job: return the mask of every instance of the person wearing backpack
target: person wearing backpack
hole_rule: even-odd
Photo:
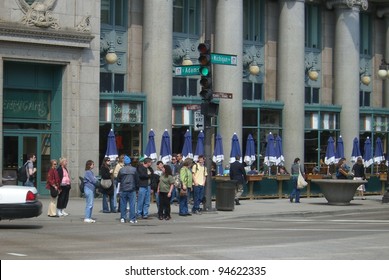
[[[28,155],[29,160],[26,162],[27,178],[27,179],[24,183],[23,181],[23,186],[26,186],[35,187],[35,181],[36,171],[37,171],[35,167],[34,168],[34,164],[36,161],[36,155],[33,153],[32,153]]]

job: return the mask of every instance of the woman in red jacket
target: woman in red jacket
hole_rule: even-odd
[[[50,201],[48,209],[48,216],[51,217],[58,217],[57,214],[57,197],[60,191],[61,191],[60,186],[61,181],[57,170],[57,161],[53,159],[50,161],[51,165],[47,175],[46,185],[46,189],[50,190],[51,201]]]

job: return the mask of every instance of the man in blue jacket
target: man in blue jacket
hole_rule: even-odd
[[[126,220],[126,214],[128,202],[130,207],[129,215],[129,219],[128,219],[130,223],[137,223],[135,210],[136,198],[136,191],[139,185],[139,176],[136,168],[130,165],[131,160],[128,156],[124,156],[124,167],[121,168],[118,174],[117,180],[120,185],[120,207],[121,217],[120,222],[125,224]]]

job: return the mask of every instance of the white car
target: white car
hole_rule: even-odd
[[[20,186],[14,185],[2,185],[0,188],[0,220],[9,220],[27,218],[35,217],[39,216],[42,212],[42,204],[37,198],[38,191],[33,187]]]

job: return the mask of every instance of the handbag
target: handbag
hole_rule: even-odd
[[[297,189],[301,189],[305,188],[308,184],[305,180],[301,173],[300,168],[299,170],[299,174],[297,180]]]
[[[101,179],[101,180],[100,184],[103,189],[108,189],[110,188],[112,184],[112,180],[110,179]]]
[[[180,190],[180,194],[179,192],[180,196],[187,196],[187,189],[184,190],[182,187]]]
[[[58,189],[52,186],[50,188],[50,196],[54,198],[55,198],[57,197],[59,193]]]

